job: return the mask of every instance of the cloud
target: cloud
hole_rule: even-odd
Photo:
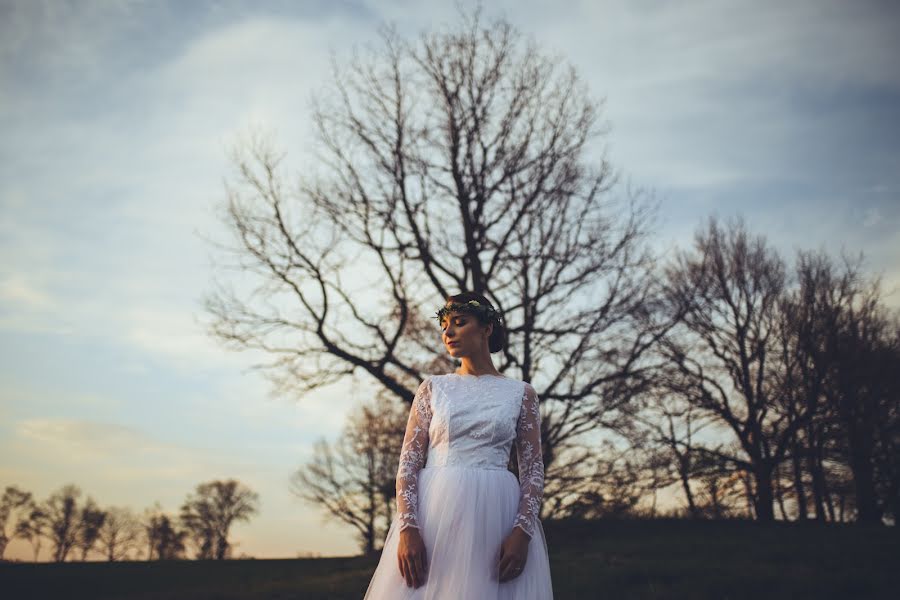
[[[79,462],[88,458],[92,459],[129,450],[152,448],[148,437],[139,430],[132,427],[111,423],[56,419],[28,419],[18,423],[17,434],[23,438],[31,441],[55,446],[66,460]]]
[[[7,279],[0,281],[0,300],[13,304],[31,307],[37,309],[47,309],[55,306],[53,299],[45,292],[41,290],[35,285],[27,280],[23,274],[15,273],[10,275]]]

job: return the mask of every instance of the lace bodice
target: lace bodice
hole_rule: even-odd
[[[520,498],[514,526],[520,527],[530,538],[534,535],[543,495],[544,471],[541,448],[539,399],[533,387],[528,383],[500,376],[488,375],[477,376],[452,373],[427,377],[418,388],[411,406],[400,457],[396,483],[398,516],[401,530],[407,527],[417,527],[418,475],[423,466],[456,466],[506,470],[512,443],[516,443],[519,470]]]

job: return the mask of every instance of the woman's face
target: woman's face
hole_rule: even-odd
[[[470,314],[455,311],[444,317],[441,324],[443,341],[451,356],[455,358],[466,356],[470,357],[482,352],[486,344],[487,335],[490,335],[490,324],[486,327],[479,322],[478,318]]]

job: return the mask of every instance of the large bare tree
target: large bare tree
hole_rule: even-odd
[[[748,486],[756,518],[763,520],[774,520],[773,472],[784,459],[795,433],[809,415],[809,410],[788,410],[777,341],[780,322],[780,305],[787,283],[783,259],[760,237],[751,236],[740,219],[725,225],[711,217],[706,226],[697,231],[694,250],[681,252],[667,270],[669,298],[681,317],[680,325],[667,336],[662,351],[673,368],[667,371],[666,384],[669,390],[717,421],[738,444],[731,451],[707,444],[697,446],[696,451],[714,456],[751,477],[754,485]]]
[[[253,137],[235,153],[236,177],[230,184],[224,221],[234,236],[232,266],[254,274],[259,287],[245,294],[218,283],[205,302],[211,333],[232,348],[262,351],[269,361],[258,365],[281,391],[299,395],[356,373],[408,403],[424,373],[451,370],[452,362],[440,346],[438,326],[428,327],[430,317],[447,295],[466,289],[486,294],[505,315],[510,342],[499,358],[498,369],[534,383],[544,403],[543,440],[548,484],[564,476],[573,481],[578,468],[576,440],[601,426],[604,418],[627,402],[648,380],[647,352],[664,328],[653,321],[656,289],[645,239],[654,210],[646,195],[621,187],[600,143],[607,129],[599,119],[602,102],[592,98],[573,67],[547,54],[501,19],[485,26],[478,11],[458,23],[408,41],[389,28],[382,29],[381,46],[353,57],[345,68],[334,66],[334,87],[313,102],[316,158],[303,166],[296,182],[282,155],[266,137]],[[571,485],[548,485],[547,494],[569,494]]]

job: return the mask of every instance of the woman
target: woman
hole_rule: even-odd
[[[397,473],[397,514],[388,531],[379,562],[364,598],[368,600],[425,599],[435,600],[552,600],[552,589],[547,547],[539,516],[544,478],[541,448],[539,399],[531,384],[500,375],[489,356],[505,347],[505,330],[500,315],[482,295],[466,292],[448,298],[447,304],[437,312],[444,343],[452,357],[462,360],[457,372],[426,377],[418,387],[410,411]],[[516,445],[519,470],[518,479],[507,467],[513,441]]]

